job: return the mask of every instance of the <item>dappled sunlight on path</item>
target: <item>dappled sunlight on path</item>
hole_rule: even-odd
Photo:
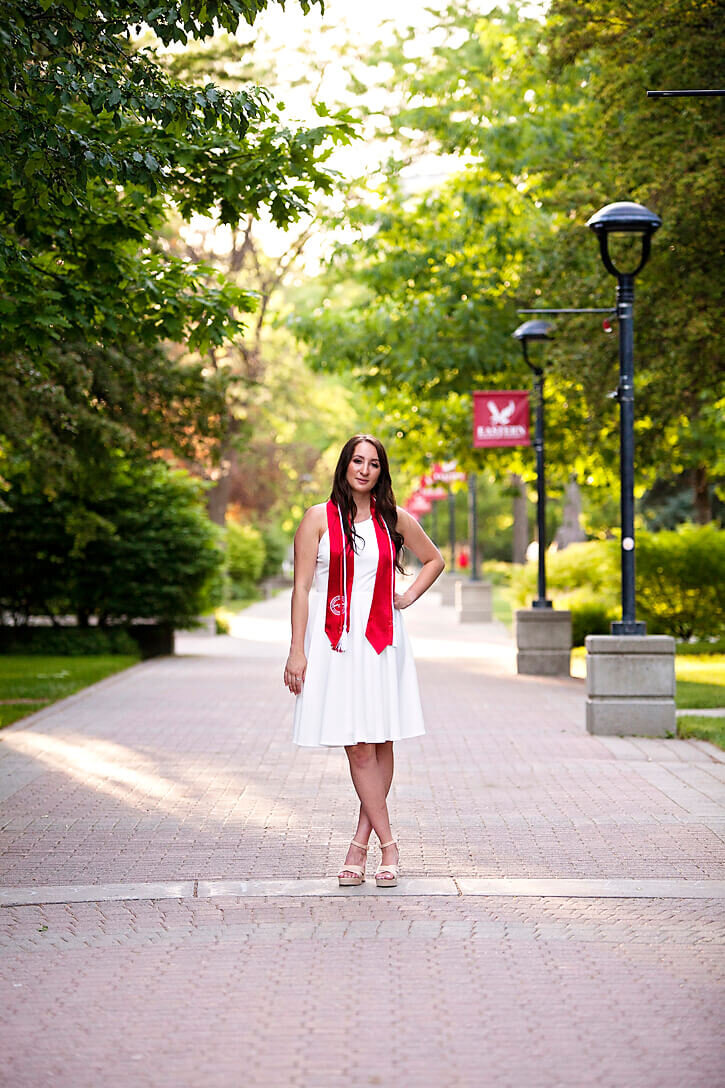
[[[153,761],[119,744],[88,737],[81,734],[67,733],[61,738],[42,732],[28,730],[14,732],[3,738],[9,748],[39,760],[50,768],[83,782],[89,789],[101,791],[125,801],[136,795],[140,802],[146,797],[162,800],[168,798],[179,785],[158,776],[152,769]]]
[[[199,829],[213,825],[242,828],[255,823],[255,809],[261,805],[266,814],[259,819],[266,826],[284,826],[289,820],[290,810],[277,803],[273,815],[268,812],[271,797],[255,785],[251,774],[230,771],[211,757],[204,768],[194,756],[176,758],[171,772],[162,773],[158,768],[168,765],[168,757],[161,753],[158,760],[132,747],[72,732],[63,733],[61,737],[37,729],[13,732],[3,738],[9,749],[39,762],[47,769],[72,780],[82,787],[84,795],[101,794],[123,804],[131,813],[144,814],[150,811],[180,819],[187,827]],[[219,805],[219,796],[235,799],[233,805]],[[120,811],[117,807],[118,823],[124,823]],[[82,800],[74,790],[73,796],[76,802]]]

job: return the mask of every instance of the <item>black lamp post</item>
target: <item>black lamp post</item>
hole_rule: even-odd
[[[512,335],[520,342],[525,362],[535,375],[536,416],[534,445],[536,453],[537,485],[538,580],[538,597],[532,603],[532,608],[551,608],[552,604],[546,597],[545,549],[546,545],[544,432],[544,368],[530,362],[528,354],[528,343],[550,340],[551,323],[540,319],[527,321],[518,327]]]
[[[634,483],[634,366],[633,331],[634,279],[649,259],[652,234],[661,226],[661,219],[643,205],[630,202],[618,202],[607,205],[590,218],[586,224],[597,234],[603,263],[608,272],[617,278],[617,315],[619,330],[619,384],[615,396],[620,405],[620,468],[622,620],[612,623],[611,630],[614,635],[646,635],[646,624],[635,620]],[[613,233],[640,234],[642,246],[640,261],[632,271],[622,272],[614,264],[609,253],[609,236]]]
[[[468,474],[468,502],[470,546],[470,581],[479,582],[478,565],[478,529],[477,506],[477,475],[474,471]]]
[[[450,565],[451,571],[455,573],[456,550],[455,497],[451,484],[449,484],[448,499],[449,529]]]

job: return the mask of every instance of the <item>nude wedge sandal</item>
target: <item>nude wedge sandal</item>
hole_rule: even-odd
[[[381,864],[375,874],[376,886],[380,888],[389,888],[396,887],[398,882],[399,864]],[[381,850],[392,845],[397,845],[397,840],[393,839],[386,843],[380,843]],[[392,874],[392,878],[382,878],[382,873],[388,873]]]
[[[340,887],[354,887],[362,885],[365,879],[364,868],[353,864],[345,864],[338,875],[338,883]],[[367,853],[369,846],[358,842],[353,838],[350,843]],[[353,876],[343,876],[342,873],[351,873],[356,874]]]

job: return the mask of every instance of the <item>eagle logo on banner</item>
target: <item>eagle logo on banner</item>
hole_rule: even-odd
[[[473,448],[527,446],[531,444],[529,429],[529,391],[511,391],[490,390],[473,392]]]
[[[504,426],[508,424],[515,410],[516,404],[512,399],[505,408],[501,409],[490,399],[487,403],[490,412],[491,424],[495,426],[497,425]]]

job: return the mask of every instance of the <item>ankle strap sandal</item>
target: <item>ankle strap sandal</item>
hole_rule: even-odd
[[[391,888],[397,886],[398,880],[399,868],[398,864],[381,864],[375,874],[376,886],[380,888]],[[393,839],[386,843],[380,843],[381,850],[389,846],[397,845],[397,840]]]
[[[338,885],[341,887],[351,887],[360,886],[365,881],[364,871],[364,867],[351,864],[345,864],[338,875]],[[353,839],[351,844],[367,853],[369,848],[369,844],[363,844]],[[352,876],[342,874],[353,874]]]

